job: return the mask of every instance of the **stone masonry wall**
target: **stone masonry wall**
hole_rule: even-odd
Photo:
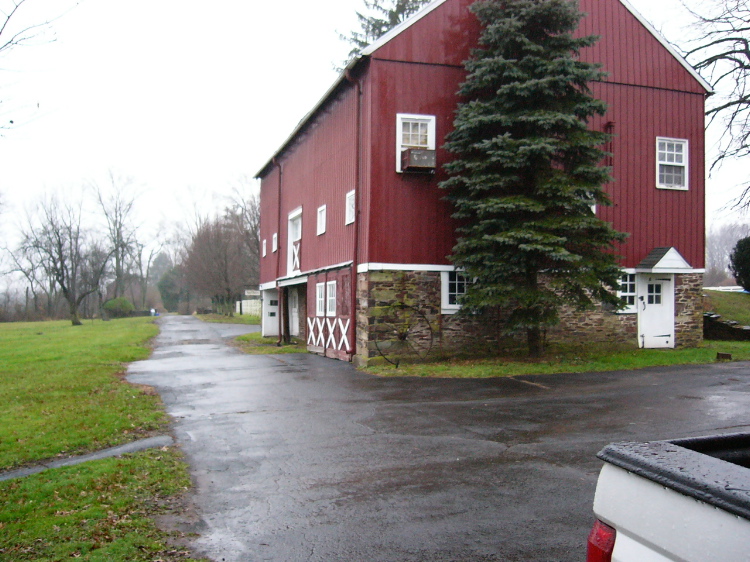
[[[693,347],[699,345],[703,340],[703,274],[681,274],[675,276],[675,319],[676,341],[677,347]]]
[[[360,365],[386,362],[384,358],[392,348],[387,342],[397,341],[400,334],[410,333],[409,340],[415,353],[427,355],[484,352],[496,348],[503,337],[504,321],[496,314],[470,316],[441,314],[441,276],[439,272],[399,271],[374,271],[357,275],[357,354],[354,361]],[[570,308],[563,309],[560,314],[561,323],[547,331],[548,341],[602,342],[631,344],[637,343],[637,313],[617,313],[598,305],[594,310],[581,312]],[[702,342],[702,274],[697,274],[675,275],[675,317],[676,343],[678,347],[694,346]]]

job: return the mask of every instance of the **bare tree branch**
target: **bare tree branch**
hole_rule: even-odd
[[[711,166],[712,171],[727,159],[750,156],[750,116],[748,112],[750,106],[750,0],[711,0],[701,3],[700,11],[692,8],[683,0],[683,5],[692,14],[701,33],[684,53],[696,69],[700,70],[717,93],[711,100],[707,113],[710,125],[721,123],[724,129],[719,141],[719,151]],[[750,182],[735,205],[743,208],[750,205]]]

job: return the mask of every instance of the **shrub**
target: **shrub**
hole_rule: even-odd
[[[750,291],[750,236],[739,240],[730,255],[729,266],[730,271],[734,275],[736,282],[746,290]]]
[[[108,300],[103,306],[104,310],[112,317],[117,318],[121,318],[128,317],[134,309],[134,305],[127,299],[123,297]]]

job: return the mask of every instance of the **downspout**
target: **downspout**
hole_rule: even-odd
[[[351,317],[349,346],[347,353],[352,361],[356,353],[357,296],[358,284],[358,276],[360,225],[360,213],[361,181],[360,177],[361,171],[361,146],[362,142],[361,133],[362,124],[361,113],[361,103],[362,91],[360,79],[352,77],[351,71],[347,69],[345,75],[346,79],[356,87],[356,133],[355,166],[354,231],[354,240],[352,266],[351,297]]]
[[[280,276],[280,260],[281,250],[280,252],[281,212],[282,180],[282,164],[274,157],[272,160],[273,165],[278,168],[278,186],[277,209],[277,226],[276,237],[277,241],[276,270],[276,274],[275,279],[277,291],[279,316],[278,321],[278,335],[277,346],[281,346],[283,337],[283,292],[279,284],[278,280]]]

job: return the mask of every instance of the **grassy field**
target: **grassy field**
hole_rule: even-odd
[[[714,312],[722,316],[722,319],[736,321],[741,325],[750,325],[750,294],[735,292],[705,291],[704,310]]]
[[[124,371],[125,363],[148,357],[149,349],[143,344],[159,331],[148,317],[104,322],[75,327],[66,322],[0,324],[0,404],[0,470],[59,455],[72,455],[123,443],[163,429],[167,422],[158,397],[145,395],[134,387],[123,383],[115,375]]]
[[[0,471],[47,459],[64,457],[119,444],[167,430],[167,420],[158,397],[121,380],[126,363],[149,356],[147,342],[158,332],[149,317],[72,326],[67,322],[0,324],[0,398],[4,406],[0,411]],[[170,545],[175,535],[159,530],[151,517],[173,504],[179,505],[179,495],[191,485],[186,466],[177,450],[165,448],[48,471],[20,479],[0,482],[0,561],[55,561],[73,558],[94,561],[164,561],[191,560],[185,551]]]
[[[240,315],[236,314],[231,317],[219,314],[201,314],[196,316],[200,319],[207,322],[218,323],[240,324],[259,325],[261,320],[260,316],[254,315]]]
[[[504,357],[468,360],[452,360],[430,363],[401,364],[397,369],[391,365],[368,367],[367,372],[382,376],[411,376],[445,378],[482,378],[542,374],[572,373],[638,369],[646,367],[711,363],[716,361],[717,352],[731,353],[734,360],[750,360],[750,342],[706,342],[702,347],[676,350],[644,349],[598,345],[575,346],[571,345],[552,345],[546,352],[544,358],[533,360],[524,357],[522,352]]]
[[[256,332],[237,337],[234,341],[235,345],[244,352],[250,354],[277,354],[300,353],[307,353],[306,347],[302,341],[294,340],[292,344],[287,345],[277,346],[278,337],[262,337],[260,333]]]

